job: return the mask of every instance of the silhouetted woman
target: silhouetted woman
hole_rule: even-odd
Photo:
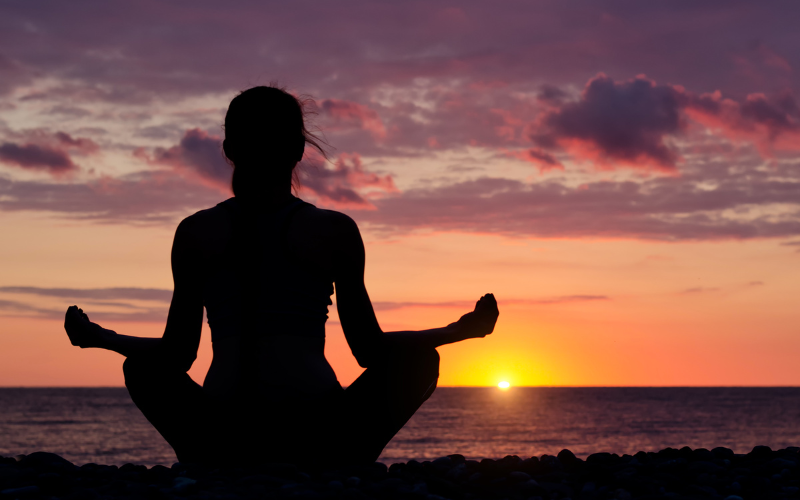
[[[180,462],[227,463],[246,461],[313,463],[328,461],[358,463],[375,461],[385,446],[436,388],[439,362],[436,346],[491,334],[499,312],[492,294],[481,297],[474,310],[446,327],[422,331],[382,332],[364,285],[365,251],[359,231],[353,220],[342,213],[317,208],[291,195],[293,172],[307,144],[323,153],[318,139],[305,128],[303,102],[277,87],[255,87],[233,98],[225,118],[224,153],[234,166],[232,186],[235,197],[184,219],[177,228],[172,251],[174,292],[163,338],[142,338],[121,335],[92,323],[78,306],[69,307],[64,324],[73,345],[109,349],[127,357],[123,367],[126,385],[134,402],[175,451]],[[357,363],[366,369],[355,382],[343,390],[324,355],[325,325],[334,285],[342,328]],[[202,387],[186,374],[197,356],[204,306],[212,334],[213,360]]]

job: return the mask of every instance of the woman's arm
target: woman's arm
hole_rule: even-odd
[[[359,231],[354,221],[343,215],[338,226],[335,256],[335,280],[338,311],[343,330],[353,353],[360,366],[367,367],[374,358],[378,357],[387,349],[399,347],[421,348],[438,346],[471,338],[479,338],[492,333],[499,313],[493,294],[484,295],[476,304],[475,310],[462,316],[459,320],[444,327],[418,331],[383,332],[379,325],[364,283],[365,253],[363,242]]]
[[[110,350],[128,356],[149,352],[161,344],[161,338],[151,338],[120,335],[111,330],[103,328],[99,325],[90,321],[87,315],[78,306],[74,305],[68,308],[65,318],[65,328],[72,344],[84,348],[98,348]]]
[[[75,305],[68,308],[65,319],[65,328],[72,344],[84,348],[100,348],[110,350],[128,357],[163,352],[165,359],[188,371],[195,359],[201,332],[203,307],[199,279],[200,274],[198,250],[192,230],[193,223],[190,217],[182,222],[177,229],[172,250],[172,265],[174,284],[174,291],[163,338],[152,338],[121,335],[91,322],[86,314]]]

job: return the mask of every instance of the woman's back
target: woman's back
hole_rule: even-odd
[[[191,217],[191,226],[200,255],[200,271],[203,276],[203,298],[212,335],[214,357],[203,387],[216,399],[230,398],[241,385],[242,377],[256,377],[258,386],[266,397],[308,395],[342,389],[324,355],[324,329],[336,266],[331,251],[337,240],[336,223],[347,216],[318,208],[293,198],[281,206],[259,210],[249,209],[234,198],[211,209],[200,212]],[[243,257],[241,245],[253,246],[257,251]],[[242,317],[251,314],[256,320],[250,324]],[[237,238],[237,233],[247,232],[248,239]],[[251,305],[241,297],[249,294]],[[248,307],[256,310],[241,310]]]

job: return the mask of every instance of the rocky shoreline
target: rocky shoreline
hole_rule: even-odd
[[[548,499],[709,499],[732,500],[800,498],[800,448],[794,447],[774,451],[765,446],[757,446],[749,454],[735,454],[728,448],[671,449],[621,456],[609,453],[596,453],[582,460],[566,449],[556,456],[546,455],[524,459],[513,455],[497,460],[466,460],[462,455],[452,455],[431,461],[400,463],[387,467],[379,462],[369,466],[307,470],[288,464],[265,464],[239,468],[219,469],[177,463],[170,467],[127,464],[123,466],[88,464],[79,467],[52,453],[39,452],[15,457],[0,457],[0,499],[59,499],[82,500],[126,499],[166,500],[170,499],[227,500],[276,498],[361,500],[366,499],[466,500],[471,499],[543,500]]]

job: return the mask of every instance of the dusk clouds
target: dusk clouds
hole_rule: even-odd
[[[675,147],[666,143],[669,137],[680,132],[686,126],[681,115],[682,95],[670,86],[659,86],[644,77],[618,82],[604,75],[599,75],[589,82],[577,101],[567,103],[543,114],[531,127],[529,137],[537,146],[547,149],[553,149],[559,146],[578,150],[600,164],[606,164],[617,161],[631,165],[644,167],[650,164],[666,169],[674,168],[679,155]]]
[[[241,89],[274,80],[316,97],[316,121],[331,149],[331,162],[310,158],[301,166],[301,194],[319,205],[344,210],[381,234],[414,231],[460,231],[536,237],[598,237],[671,240],[783,237],[800,236],[800,174],[796,166],[800,149],[797,67],[800,63],[800,43],[790,20],[800,13],[794,3],[776,3],[770,14],[748,2],[717,2],[666,9],[654,4],[633,9],[612,3],[587,1],[579,7],[523,3],[499,10],[484,2],[465,2],[457,8],[437,3],[378,4],[349,1],[335,7],[319,4],[305,6],[196,3],[189,12],[183,6],[127,5],[111,19],[88,5],[80,10],[55,3],[34,9],[23,4],[3,7],[0,19],[0,211],[43,211],[55,216],[123,223],[167,224],[228,197],[232,168],[221,153],[222,119],[227,102]],[[679,35],[673,30],[693,19]]]
[[[213,136],[202,130],[196,128],[186,131],[178,144],[169,148],[156,148],[150,161],[167,165],[180,169],[184,169],[215,185],[219,186],[224,189],[230,186],[232,175],[232,166],[225,160],[222,150],[222,137]],[[139,154],[146,157],[146,153],[140,151]]]
[[[72,159],[69,153],[74,152],[85,155],[90,155],[98,152],[99,148],[91,139],[83,138],[74,138],[63,132],[52,134],[39,130],[21,134],[24,139],[20,142],[0,142],[0,162],[5,164],[32,170],[44,171],[54,175],[64,174],[79,169]]]

